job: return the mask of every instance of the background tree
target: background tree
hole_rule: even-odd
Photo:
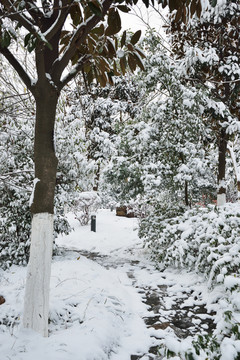
[[[141,55],[135,45],[141,35],[138,31],[127,45],[123,35],[120,45],[127,48],[127,55],[117,52],[118,44],[115,35],[121,28],[121,21],[118,10],[128,11],[126,4],[132,3],[130,0],[123,3],[112,0],[78,2],[69,0],[41,1],[40,5],[33,0],[13,3],[9,0],[0,0],[0,52],[14,68],[20,77],[34,97],[36,104],[34,151],[35,177],[31,208],[33,216],[32,223],[31,251],[27,277],[23,325],[34,329],[47,337],[50,267],[51,262],[54,202],[54,193],[56,180],[57,162],[54,147],[54,129],[57,103],[61,91],[81,70],[85,75],[89,83],[95,78],[103,87],[107,82],[112,83],[112,76],[117,74],[115,58],[120,57],[120,63],[123,73],[126,69],[127,61],[132,71],[141,63]],[[12,52],[12,40],[20,41],[24,36],[24,45],[29,52],[34,51],[35,61],[36,78],[32,79],[24,65],[17,56],[17,52]],[[168,2],[172,8],[180,7],[185,8],[185,0],[178,5],[176,1],[172,0]],[[73,66],[71,70],[64,72],[70,61]],[[71,30],[63,29],[69,19]],[[107,15],[107,23],[103,21]],[[168,3],[163,0],[164,6]],[[148,1],[144,1],[148,7]]]
[[[183,22],[174,20],[171,26],[171,31],[173,35],[173,50],[182,61],[183,71],[190,82],[198,86],[203,84],[210,90],[211,96],[209,102],[212,100],[219,102],[218,106],[208,106],[209,112],[211,116],[212,127],[214,128],[218,138],[218,204],[221,205],[226,202],[226,182],[225,178],[226,168],[226,164],[227,142],[234,132],[239,131],[240,109],[240,61],[239,38],[240,8],[238,1],[228,1],[224,2],[210,1],[206,3],[206,7],[203,12],[201,17],[201,21],[194,16],[188,24],[183,24]]]
[[[216,187],[214,180],[214,167],[215,163],[213,160],[214,148],[210,145],[210,141],[213,137],[213,133],[208,124],[207,118],[203,122],[204,110],[207,105],[208,95],[206,91],[198,89],[185,83],[178,68],[168,55],[160,43],[161,39],[156,33],[151,32],[145,40],[145,50],[148,55],[145,62],[145,72],[140,74],[136,81],[139,86],[139,100],[136,106],[139,110],[135,119],[129,119],[119,136],[119,144],[117,156],[114,156],[107,172],[107,177],[112,185],[116,200],[123,204],[141,198],[143,203],[150,203],[161,207],[164,192],[168,203],[172,202],[187,206],[202,201],[212,201]]]

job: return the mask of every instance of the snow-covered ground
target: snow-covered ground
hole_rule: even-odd
[[[174,307],[181,298],[182,305],[191,307],[197,301],[197,305],[207,304],[211,307],[212,300],[209,296],[206,284],[200,276],[194,274],[167,270],[162,273],[158,272],[153,266],[137,235],[137,219],[116,217],[114,212],[107,210],[101,210],[97,215],[97,232],[90,232],[90,226],[82,226],[74,219],[74,215],[69,215],[70,224],[76,229],[68,236],[60,236],[57,240],[57,244],[63,249],[61,255],[54,257],[52,265],[50,304],[49,338],[44,338],[29,330],[21,329],[21,323],[26,267],[14,266],[6,271],[0,271],[0,293],[7,301],[0,306],[0,360],[106,360],[130,360],[132,355],[139,355],[142,360],[149,359],[148,352],[150,348],[160,343],[163,338],[171,350],[179,350],[180,346],[187,348],[191,342],[189,337],[180,345],[174,333],[174,326],[160,326],[150,327],[145,324],[144,318],[157,315],[143,300],[146,296],[142,289],[164,289],[161,301],[163,310],[159,317],[160,323],[166,324],[175,313]],[[208,326],[205,322],[199,332],[204,333]],[[193,325],[200,321],[202,314],[198,318],[192,318]],[[218,296],[217,289],[211,296]],[[82,254],[88,254],[88,258]]]

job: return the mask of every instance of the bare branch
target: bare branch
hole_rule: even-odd
[[[24,83],[31,92],[33,95],[34,93],[34,87],[33,87],[31,79],[24,69],[8,48],[4,48],[0,47],[0,51],[13,67],[16,71]]]
[[[24,15],[22,11],[18,11],[9,0],[1,0],[1,2],[4,6],[6,9],[6,13],[2,13],[1,15],[2,17],[6,17],[12,20],[14,20],[20,23],[29,31],[31,32],[35,31],[32,21]]]
[[[38,24],[39,20],[40,22],[43,16],[43,13],[41,12],[39,7],[34,4],[33,1],[29,1],[29,0],[25,2],[26,6],[26,8],[28,12],[36,24]]]
[[[74,0],[72,0],[70,3],[68,0],[64,0],[62,1],[62,5],[63,6],[59,7],[55,5],[54,11],[52,17],[56,17],[56,19],[53,24],[48,31],[45,32],[44,35],[47,41],[50,41],[57,32],[62,28],[69,13],[71,7],[74,2]]]

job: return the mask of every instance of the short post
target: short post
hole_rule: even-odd
[[[96,232],[96,215],[92,215],[91,218],[91,231]]]

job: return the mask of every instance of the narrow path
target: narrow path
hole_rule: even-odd
[[[158,349],[158,341],[161,337],[161,330],[168,330],[173,331],[178,338],[181,339],[197,334],[210,333],[215,328],[214,319],[214,313],[208,313],[202,296],[201,285],[198,287],[190,281],[188,286],[181,283],[181,278],[177,284],[177,274],[171,278],[167,272],[162,273],[155,270],[152,264],[142,264],[139,260],[129,258],[129,252],[134,252],[133,248],[125,249],[126,257],[120,257],[116,255],[106,255],[85,250],[68,249],[63,251],[75,251],[79,254],[96,262],[107,269],[113,269],[125,272],[142,299],[142,302],[146,304],[148,310],[143,319],[148,327],[152,329],[152,336],[156,338],[156,345],[150,348],[148,354],[131,354],[131,360],[159,360],[162,358],[159,354]]]

